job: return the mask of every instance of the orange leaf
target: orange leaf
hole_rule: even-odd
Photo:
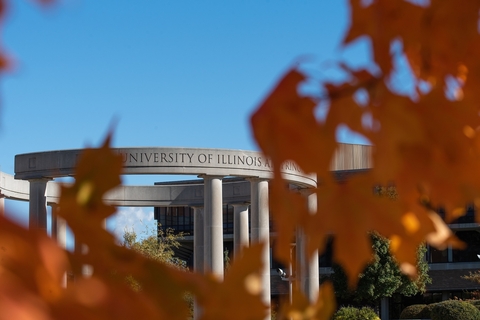
[[[316,105],[315,101],[307,97],[303,97],[298,94],[298,86],[306,77],[293,68],[285,75],[266,99],[252,116],[251,121],[254,136],[264,154],[272,159],[274,166],[279,166],[287,160],[293,160],[307,173],[322,170],[328,171],[330,163],[330,157],[333,153],[336,143],[326,139],[324,131],[315,118],[314,109]],[[318,142],[324,142],[323,148],[318,148]]]
[[[317,300],[314,304],[310,304],[308,300],[303,293],[296,289],[293,290],[293,294],[292,305],[284,307],[281,313],[286,318],[294,320],[326,320],[330,319],[336,309],[335,296],[333,286],[330,282],[327,281],[320,286],[319,293]]]
[[[216,283],[210,285],[199,300],[203,309],[202,319],[246,319],[263,319],[267,313],[267,307],[262,302],[260,296],[262,288],[262,284],[260,276],[260,272],[262,265],[260,257],[264,248],[264,244],[260,243],[244,249],[240,258],[235,260],[226,274],[223,283],[220,283],[215,280]]]

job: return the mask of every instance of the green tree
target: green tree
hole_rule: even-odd
[[[431,282],[428,272],[428,265],[424,258],[426,248],[424,245],[419,247],[417,255],[417,263],[418,275],[417,279],[413,280],[402,274],[397,263],[390,253],[389,241],[376,233],[371,233],[372,245],[374,253],[374,261],[368,265],[360,275],[357,288],[353,291],[348,288],[347,278],[342,268],[337,264],[332,265],[334,272],[331,277],[334,284],[336,294],[339,298],[360,303],[376,303],[381,297],[390,297],[395,293],[410,296],[420,293],[425,292],[427,284]]]
[[[174,248],[178,248],[180,244],[178,240],[182,237],[182,234],[179,235],[174,233],[172,229],[168,229],[164,231],[155,227],[159,231],[148,230],[144,232],[146,236],[142,238],[138,237],[137,233],[132,229],[131,230],[125,229],[123,236],[123,245],[128,248],[134,250],[139,253],[148,258],[159,262],[167,264],[176,268],[187,270],[186,262],[174,256]],[[136,292],[141,290],[141,284],[131,276],[127,276],[126,280]]]
[[[165,231],[155,226],[155,231],[148,229],[145,233],[146,237],[140,239],[133,229],[130,230],[126,229],[123,235],[123,245],[126,247],[136,251],[144,256],[153,260],[167,264],[173,267],[188,271],[185,261],[175,257],[174,248],[178,248],[180,245],[179,241],[183,236],[183,234],[175,234],[172,229],[169,228]],[[185,302],[189,305],[190,313],[189,319],[193,319],[193,308],[194,298],[190,293],[186,293],[184,298]],[[126,280],[136,292],[141,291],[141,284],[131,276],[127,276]]]
[[[130,230],[126,229],[123,235],[123,245],[126,247],[134,250],[153,260],[165,263],[182,269],[186,269],[186,262],[174,256],[174,248],[178,248],[180,245],[179,240],[184,236],[181,234],[175,234],[171,228],[164,231],[160,229],[156,233],[149,230],[146,231],[146,237],[140,239],[134,229]]]

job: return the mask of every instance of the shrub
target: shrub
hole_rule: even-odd
[[[400,319],[421,319],[422,315],[421,314],[423,310],[427,305],[423,304],[415,304],[413,305],[408,306],[401,312],[400,317]]]
[[[449,300],[435,304],[431,311],[431,319],[434,320],[480,320],[480,312],[473,304],[463,301],[453,300]]]
[[[475,306],[476,308],[480,310],[480,300],[467,300],[469,301],[465,301]]]
[[[380,319],[374,311],[374,310],[368,307],[364,307],[360,309],[359,308],[351,307],[341,307],[335,314],[332,320],[380,320]]]
[[[424,319],[431,319],[431,312],[433,308],[437,303],[431,303],[433,304],[426,305],[420,313],[419,316],[419,318]]]

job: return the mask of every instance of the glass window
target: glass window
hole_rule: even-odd
[[[480,254],[480,233],[473,230],[467,231],[459,231],[454,234],[468,245],[465,250],[453,250],[453,262],[476,262],[480,261],[477,255]]]
[[[447,249],[443,250],[439,250],[433,247],[429,246],[428,245],[427,254],[427,262],[430,263],[444,263],[448,262],[448,251]]]

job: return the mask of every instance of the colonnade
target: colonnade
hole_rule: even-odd
[[[251,243],[263,242],[266,244],[262,256],[264,267],[261,272],[263,288],[262,299],[268,306],[270,302],[270,243],[268,192],[268,182],[272,177],[271,161],[259,152],[241,150],[197,148],[136,147],[132,148],[113,148],[112,151],[122,156],[124,175],[146,174],[151,175],[171,174],[200,176],[204,182],[201,198],[197,198],[197,189],[193,192],[186,190],[181,191],[155,186],[125,186],[107,195],[105,201],[111,205],[131,207],[189,206],[194,208],[194,269],[201,273],[210,272],[220,279],[223,279],[223,225],[222,221],[223,207],[222,191],[223,177],[243,177],[250,182],[249,198],[237,197],[234,192],[228,195],[228,203],[234,206],[234,255],[238,256],[242,247]],[[54,206],[58,201],[58,186],[50,181],[58,177],[74,176],[78,159],[84,150],[78,149],[28,153],[15,155],[15,178],[0,172],[0,212],[4,211],[4,199],[8,198],[29,201],[29,227],[47,232],[47,203]],[[296,245],[297,274],[295,276],[302,290],[311,301],[315,300],[318,294],[319,280],[318,258],[308,259],[305,254],[305,244],[308,240],[302,230],[297,230]],[[331,171],[352,172],[356,170],[364,170],[372,167],[371,157],[372,147],[368,146],[348,144],[339,144],[331,163]],[[312,215],[316,210],[316,199],[311,190],[317,186],[316,177],[305,173],[293,162],[286,162],[280,169],[283,178],[289,183],[299,188],[308,202]],[[66,223],[59,218],[52,216],[52,236],[58,240],[61,246],[66,247]],[[250,238],[248,230],[248,209],[250,205]],[[241,190],[248,191],[248,186],[242,185]]]
[[[223,235],[223,198],[222,193],[223,185],[222,176],[201,175],[204,182],[204,201],[203,206],[193,206],[194,212],[194,270],[201,273],[210,273],[222,281],[224,276]],[[264,243],[264,249],[261,256],[263,267],[260,274],[263,289],[261,294],[262,300],[266,305],[270,305],[271,300],[270,279],[270,240],[268,186],[268,180],[259,178],[248,178],[250,185],[250,202],[236,203],[232,204],[234,208],[234,257],[240,256],[242,248],[255,243]],[[300,229],[297,235],[297,260],[299,264],[296,276],[304,293],[313,303],[318,295],[319,277],[318,259],[307,259],[304,249],[305,237]],[[47,232],[47,184],[52,179],[30,179],[29,218],[30,228]],[[62,247],[66,247],[66,222],[52,213],[52,235]],[[316,201],[315,194],[305,191],[305,198],[313,215],[316,210]],[[249,233],[248,209],[250,205],[250,240]],[[196,313],[198,317],[198,309]]]
[[[122,156],[124,175],[146,174],[151,175],[171,174],[176,175],[194,175],[203,178],[203,193],[200,185],[193,188],[185,184],[178,186],[179,191],[167,186],[124,186],[106,195],[105,201],[111,205],[133,207],[189,206],[194,208],[194,269],[199,272],[214,274],[219,280],[223,279],[223,201],[234,206],[234,256],[239,256],[241,248],[248,244],[261,242],[265,244],[261,259],[264,267],[261,271],[261,276],[263,289],[262,298],[265,304],[270,305],[270,240],[268,194],[268,182],[272,177],[271,161],[260,153],[252,151],[225,149],[143,147],[139,148],[114,148],[112,151]],[[83,149],[28,153],[15,156],[15,179],[7,177],[13,187],[5,188],[0,180],[0,211],[3,205],[2,189],[7,192],[7,196],[30,201],[29,218],[30,228],[47,231],[47,200],[50,205],[58,202],[58,186],[52,180],[58,177],[74,176],[77,163]],[[314,301],[318,294],[319,278],[318,258],[308,259],[305,254],[305,244],[308,240],[302,230],[297,230],[297,273],[295,277],[301,288],[310,300]],[[363,170],[371,167],[370,155],[372,147],[366,146],[345,144],[339,146],[331,165],[331,170]],[[301,190],[309,204],[310,211],[314,214],[316,209],[315,195],[310,191],[317,186],[316,177],[305,173],[293,162],[287,162],[280,169],[282,176],[287,182]],[[52,217],[53,230],[52,235],[65,245],[66,238],[65,234],[66,226],[60,218]],[[250,185],[242,184],[239,188],[241,196],[237,196],[230,186],[223,183],[224,177],[241,177],[247,180]],[[250,208],[250,240],[248,228],[249,206]],[[221,194],[227,190],[228,195]],[[19,181],[22,186],[18,189]]]

